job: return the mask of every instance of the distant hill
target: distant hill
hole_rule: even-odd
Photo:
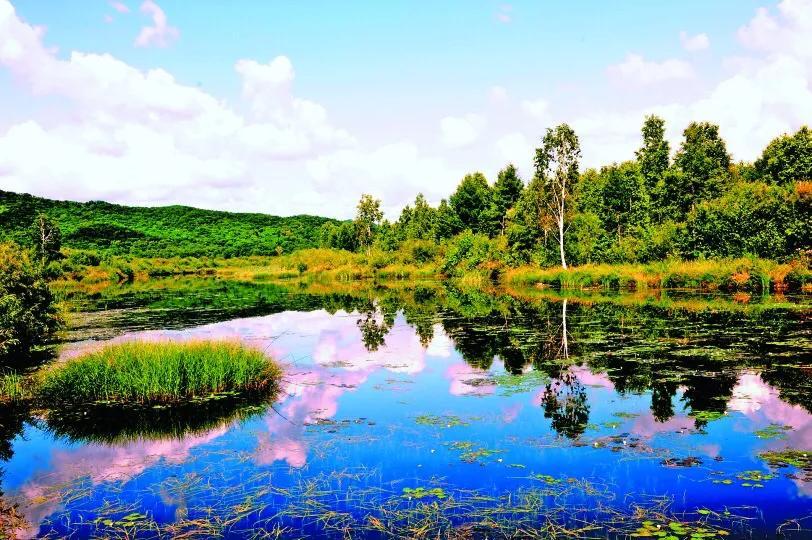
[[[237,213],[198,209],[184,206],[142,207],[125,206],[96,201],[84,203],[54,200],[0,190],[0,239],[14,240],[22,244],[30,244],[30,230],[35,217],[40,211],[59,223],[62,233],[64,247],[94,250],[113,254],[155,257],[188,256],[220,256],[273,255],[280,246],[285,253],[318,245],[319,227],[326,223],[339,223],[334,219],[305,215],[283,217],[254,213]]]

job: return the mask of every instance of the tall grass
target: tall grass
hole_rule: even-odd
[[[604,288],[609,289],[655,289],[678,288],[708,290],[720,289],[734,291],[762,291],[792,289],[800,289],[812,280],[812,272],[797,260],[786,264],[756,258],[701,260],[690,261],[670,260],[644,264],[590,264],[566,269],[522,267],[508,271],[503,279],[510,285],[533,285],[544,284],[566,289]]]
[[[13,402],[20,401],[29,397],[24,384],[24,378],[22,375],[15,373],[5,373],[0,375],[0,402]]]
[[[36,389],[37,398],[45,403],[79,403],[102,402],[151,404],[179,402],[216,393],[271,390],[275,386],[281,374],[279,366],[260,351],[245,347],[236,342],[210,341],[184,342],[146,342],[140,341],[111,345],[68,361],[45,369],[39,374]]]

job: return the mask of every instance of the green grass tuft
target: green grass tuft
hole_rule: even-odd
[[[67,403],[72,404],[105,402],[112,403],[145,404],[177,403],[225,392],[246,392],[272,390],[281,376],[281,368],[261,351],[243,346],[237,342],[207,341],[185,342],[146,342],[140,341],[111,345],[46,369],[40,374],[36,390],[37,398],[44,403]]]

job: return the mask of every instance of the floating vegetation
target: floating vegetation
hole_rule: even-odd
[[[764,483],[777,477],[776,475],[769,473],[764,473],[763,471],[753,470],[738,472],[736,478],[740,480],[743,487],[747,487],[762,488]]]
[[[458,441],[445,444],[452,450],[459,451],[461,461],[468,463],[477,463],[484,464],[484,460],[494,455],[503,453],[503,450],[499,450],[483,448],[478,448],[472,441]]]
[[[729,536],[730,532],[726,530],[710,526],[704,523],[691,523],[673,520],[656,521],[652,520],[646,520],[641,523],[640,527],[628,536],[639,538],[657,538],[665,540],[676,540],[687,539],[694,540],[711,539]],[[702,515],[709,515],[710,511],[703,509],[696,511]]]
[[[706,423],[717,420],[721,418],[726,414],[722,411],[696,410],[690,413],[689,416],[693,418],[700,423]]]
[[[778,451],[771,451],[760,453],[759,457],[771,466],[779,468],[784,467],[794,467],[802,469],[812,468],[812,451],[793,449],[786,449]]]
[[[415,422],[419,425],[434,426],[448,428],[464,426],[468,426],[473,421],[478,421],[479,417],[475,417],[464,419],[454,415],[420,415],[415,418]]]
[[[640,415],[636,413],[622,412],[616,412],[612,415],[618,418],[625,419],[631,419],[636,418]]]
[[[786,438],[786,433],[793,430],[792,426],[772,423],[768,426],[753,432],[758,438],[771,440],[774,439],[782,439]]]
[[[661,461],[661,464],[667,467],[680,468],[687,468],[699,466],[703,463],[701,459],[697,457],[693,456],[690,456],[682,458],[667,458]]]
[[[550,376],[540,371],[536,370],[532,370],[525,373],[516,375],[510,374],[499,374],[487,379],[498,387],[501,395],[506,396],[528,392],[544,386],[550,382]]]
[[[403,488],[403,497],[409,499],[421,499],[433,497],[439,499],[444,499],[448,496],[442,488],[433,488],[427,489],[423,487],[411,488],[405,487],[407,488]]]

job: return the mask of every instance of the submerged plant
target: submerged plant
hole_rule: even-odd
[[[111,345],[46,369],[39,376],[35,391],[37,397],[41,402],[70,404],[99,403],[164,404],[189,400],[226,392],[266,391],[274,388],[281,374],[279,366],[261,351],[246,347],[235,342],[198,341],[194,342],[133,342]]]

